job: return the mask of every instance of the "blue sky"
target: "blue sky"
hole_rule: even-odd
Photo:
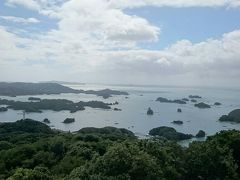
[[[126,14],[135,15],[148,19],[150,23],[155,25],[161,28],[161,34],[158,42],[149,44],[145,44],[145,48],[150,48],[156,49],[163,48],[170,45],[179,40],[183,39],[187,39],[195,43],[203,41],[210,38],[220,38],[223,34],[240,28],[240,9],[212,8],[204,8],[200,7],[188,8],[182,8],[160,7],[145,7],[139,8],[129,9],[125,10]]]
[[[0,40],[5,43],[0,44],[0,81],[33,81],[58,80],[100,83],[112,83],[116,82],[129,84],[206,85],[219,85],[234,86],[240,83],[240,51],[240,4],[238,0],[219,1],[209,0],[194,1],[190,0],[169,1],[161,0],[133,0],[129,1],[121,0],[53,0],[49,1],[35,0],[2,0],[0,4]]]

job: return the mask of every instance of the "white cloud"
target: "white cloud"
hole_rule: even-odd
[[[105,46],[109,43],[109,47],[113,47],[117,46],[124,47],[135,45],[136,42],[143,41],[152,41],[157,40],[160,30],[158,27],[152,25],[145,19],[136,16],[132,16],[125,14],[122,10],[109,8],[107,1],[103,0],[72,0],[67,2],[60,7],[56,13],[60,19],[59,26],[59,31],[65,32],[69,33],[70,32],[78,34],[79,36],[83,36],[93,40],[98,41]],[[122,44],[125,42],[127,44]]]
[[[36,10],[40,10],[41,9],[40,2],[41,1],[29,0],[6,0],[8,6],[9,5],[20,5],[30,9]]]
[[[39,23],[40,21],[38,19],[34,18],[25,18],[13,16],[0,16],[0,18],[8,21],[12,21],[13,22],[26,24],[31,23]]]
[[[176,0],[172,1],[168,0],[116,0],[109,0],[109,3],[111,7],[120,8],[129,8],[146,6],[171,7],[225,7],[239,7],[240,5],[240,4],[239,0],[198,0],[200,1],[194,0]]]
[[[96,8],[101,7],[103,2],[104,3],[110,8],[118,8],[122,9],[129,8],[147,6],[154,6],[165,7],[163,6],[172,7],[240,7],[240,1],[238,0],[199,0],[201,1],[193,0],[176,0],[172,1],[166,0],[99,0],[101,1],[95,3]],[[71,0],[18,0],[4,0],[6,1],[8,5],[21,5],[27,8],[40,11],[41,10],[55,7],[66,2],[71,2]],[[78,1],[80,5],[83,2],[79,1]],[[89,1],[91,4],[91,0]]]
[[[98,0],[70,0],[64,3],[59,0],[60,5],[56,4],[57,1],[36,0],[37,6],[34,6],[30,1],[8,0],[8,3],[25,5],[23,6],[37,10],[41,13],[47,14],[58,19],[58,27],[46,33],[33,34],[34,39],[20,37],[4,27],[0,27],[0,40],[4,39],[4,43],[0,44],[0,67],[1,77],[10,77],[12,73],[1,70],[5,67],[10,66],[18,72],[24,73],[26,70],[26,75],[21,76],[35,80],[32,78],[41,78],[41,72],[44,78],[48,78],[47,73],[55,73],[55,77],[70,79],[88,82],[100,81],[105,82],[147,83],[151,84],[158,83],[182,83],[183,78],[188,83],[200,82],[203,83],[212,83],[211,79],[219,83],[230,83],[235,84],[239,82],[240,72],[239,70],[240,66],[240,30],[224,34],[220,39],[211,39],[198,43],[193,43],[188,40],[181,40],[162,50],[147,50],[139,47],[139,42],[149,42],[158,40],[161,29],[149,23],[146,19],[124,13],[124,8],[150,5],[155,6],[189,7],[192,6],[214,6],[238,7],[238,1],[214,0],[204,0],[200,1],[186,0],[166,1],[148,0],[128,1],[120,0],[116,1]],[[36,68],[36,76],[27,76],[27,68],[32,73]],[[44,70],[45,66],[48,70]],[[12,76],[15,76],[14,71]]]

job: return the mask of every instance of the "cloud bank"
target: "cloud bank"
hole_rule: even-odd
[[[11,80],[11,73],[2,69],[8,67],[21,75],[18,76],[19,80],[23,79],[32,80],[43,80],[58,79],[91,82],[118,83],[158,84],[201,85],[212,85],[214,82],[219,85],[234,85],[239,82],[240,72],[240,29],[223,34],[222,37],[215,39],[208,39],[198,43],[194,43],[186,39],[180,40],[166,48],[157,50],[151,50],[143,48],[139,45],[143,42],[148,43],[161,41],[161,28],[152,24],[146,19],[133,15],[127,15],[123,9],[147,6],[192,7],[215,7],[238,8],[240,4],[238,0],[204,0],[200,1],[186,0],[167,1],[165,0],[133,0],[129,1],[125,0],[68,0],[70,1],[60,0],[48,1],[46,0],[6,0],[8,6],[22,6],[26,8],[34,10],[50,18],[57,19],[57,28],[38,34],[33,34],[33,38],[22,37],[16,34],[13,30],[0,25],[0,39],[4,39],[5,44],[0,44],[0,52],[1,56],[0,67],[2,77]],[[38,23],[39,21],[30,18],[26,19],[8,16],[0,16],[4,19],[21,23]],[[31,77],[25,72],[34,73]]]

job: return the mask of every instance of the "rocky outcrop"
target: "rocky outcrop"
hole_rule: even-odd
[[[147,115],[153,115],[154,114],[153,110],[149,107],[147,111]]]
[[[199,131],[196,135],[195,137],[197,138],[201,138],[205,137],[206,133],[202,130],[199,130]]]

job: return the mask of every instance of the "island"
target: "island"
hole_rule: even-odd
[[[189,99],[188,98],[184,98],[181,100],[185,101],[189,101]]]
[[[182,125],[183,123],[183,121],[177,120],[176,120],[172,122],[173,124]]]
[[[194,99],[194,98],[199,99],[203,97],[196,95],[189,95],[189,98]]]
[[[69,124],[75,122],[75,119],[73,118],[67,118],[62,122],[65,124]]]
[[[79,90],[80,93],[89,94],[95,94],[95,95],[103,97],[105,99],[110,98],[108,97],[112,97],[112,95],[129,95],[127,92],[114,90],[108,89],[104,89],[102,90],[95,91],[93,90],[89,90],[85,91],[83,90]]]
[[[186,104],[186,101],[180,100],[179,99],[175,100],[170,100],[166,98],[160,97],[159,97],[155,100],[160,102],[163,103],[173,103],[182,104]]]
[[[41,101],[41,98],[33,97],[29,97],[28,100],[31,101]]]
[[[75,90],[65,86],[55,83],[32,83],[16,82],[14,83],[0,82],[0,95],[5,96],[10,96],[29,95],[36,95],[51,94],[70,93],[79,93],[79,90]]]
[[[231,122],[240,123],[240,109],[236,109],[232,111],[227,115],[224,115],[219,118],[219,121],[224,122]]]
[[[122,109],[116,108],[112,109],[115,111],[122,111]]]
[[[111,97],[113,96],[111,95],[129,95],[127,92],[114,90],[109,89],[97,90],[98,91],[92,90],[78,90],[56,83],[34,83],[16,82],[12,83],[6,82],[0,82],[0,95],[3,96],[14,96],[12,97],[23,95],[39,95],[48,94],[46,95],[52,94],[71,93],[79,94],[80,93],[88,94],[92,94],[103,97],[105,99]]]
[[[4,112],[8,111],[8,108],[4,107],[0,107],[0,112]]]
[[[197,138],[201,138],[205,137],[206,133],[202,130],[199,130],[199,131],[196,135],[195,137]]]
[[[180,109],[179,107],[177,110],[178,113],[181,113],[182,111],[181,107]]]
[[[161,126],[161,127],[154,128],[149,131],[149,135],[154,136],[163,137],[169,140],[172,140],[177,141],[190,139],[194,136],[190,134],[186,134],[179,132],[177,132],[174,128],[165,126]]]
[[[153,115],[154,114],[153,110],[149,107],[147,111],[147,115]]]
[[[104,109],[111,109],[111,108],[108,103],[105,103],[101,101],[92,101],[84,102],[82,101],[75,103],[72,101],[64,99],[42,99],[41,101],[27,102],[16,101],[3,99],[0,99],[0,105],[7,105],[9,109],[18,110],[23,110],[26,112],[30,112],[41,113],[43,109],[44,110],[49,110],[58,111],[67,110],[71,112],[72,113],[79,111],[85,110],[85,107],[97,108]]]
[[[191,98],[191,102],[196,103],[197,101],[198,100],[192,99]]]
[[[46,118],[42,121],[45,122],[43,123],[50,124],[50,120]]]
[[[201,109],[211,108],[211,106],[205,103],[201,102],[202,103],[198,103],[193,106],[200,108]]]
[[[219,102],[215,102],[214,105],[216,106],[218,106],[223,105]]]

